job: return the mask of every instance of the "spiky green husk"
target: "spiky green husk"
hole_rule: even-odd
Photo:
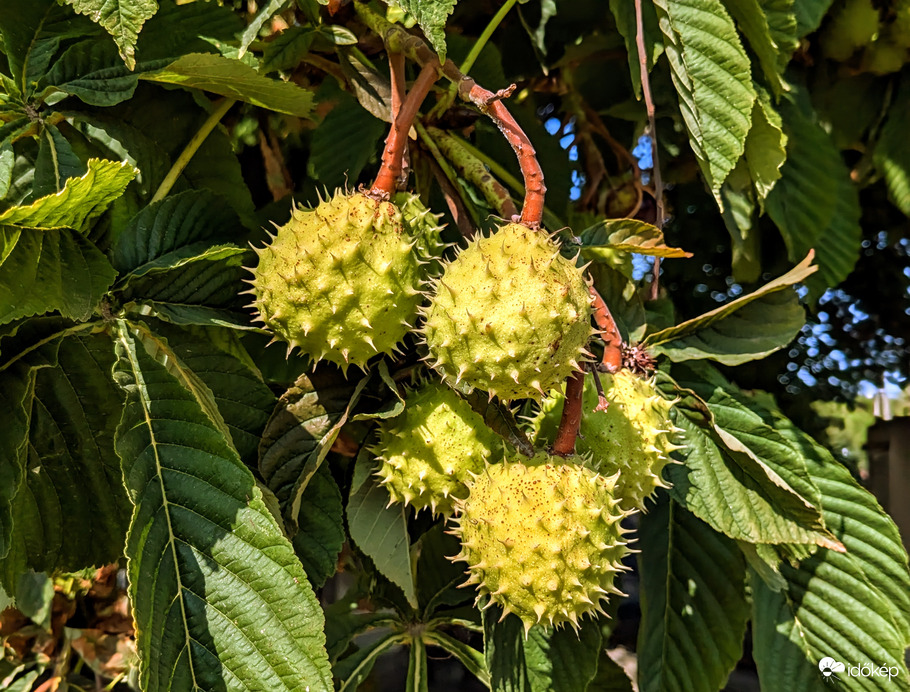
[[[289,222],[278,229],[277,235],[269,245],[256,251],[260,258],[252,280],[253,307],[276,338],[289,344],[288,352],[295,347],[315,360],[326,359],[346,369],[349,364],[361,366],[376,353],[391,353],[411,327],[421,298],[419,261],[412,251],[413,240],[405,228],[400,212],[392,203],[379,201],[360,193],[346,194],[339,192],[330,200],[322,202],[314,209],[295,209]]]
[[[515,613],[524,623],[526,630],[536,623],[555,627],[569,622],[577,627],[579,618],[595,611],[603,612],[600,601],[612,593],[620,593],[614,584],[615,575],[624,568],[620,562],[628,550],[620,523],[625,514],[618,506],[613,494],[615,478],[601,475],[582,463],[575,463],[540,452],[531,460],[490,465],[470,483],[468,499],[456,503],[462,551],[455,559],[468,562],[470,577],[467,584],[477,584],[481,594],[487,594],[507,612]]]
[[[409,503],[418,509],[429,507],[435,513],[450,515],[454,509],[454,499],[467,497],[466,483],[472,473],[479,473],[492,454],[501,454],[502,439],[487,427],[482,417],[463,399],[444,383],[430,382],[406,396],[404,412],[397,417],[383,422],[380,428],[380,439],[377,449],[382,464],[378,474],[394,501]]]
[[[670,452],[680,447],[673,442],[680,431],[673,423],[670,412],[673,405],[657,392],[653,379],[641,378],[626,369],[614,375],[600,375],[608,405],[607,411],[595,410],[598,404],[598,394],[592,376],[585,378],[580,435],[575,445],[580,454],[590,454],[601,472],[608,475],[619,473],[615,493],[623,508],[630,510],[643,509],[646,500],[660,487],[670,487],[662,477],[663,468],[671,461]],[[560,419],[564,398],[562,392],[555,392],[543,402],[540,412],[533,422],[536,443],[553,442]]]
[[[582,271],[573,263],[560,255],[558,245],[545,234],[511,222],[488,237],[477,236],[446,268],[443,276],[435,281],[430,305],[426,312],[425,334],[433,365],[443,377],[457,384],[462,382],[505,399],[539,398],[575,371],[591,333],[591,302]]]
[[[415,248],[424,268],[424,275],[428,277],[437,276],[442,273],[442,255],[447,245],[443,241],[441,235],[444,226],[440,224],[441,214],[434,214],[425,206],[418,195],[408,192],[398,192],[392,197],[392,201],[401,211],[402,217],[409,229],[412,237],[416,240]]]

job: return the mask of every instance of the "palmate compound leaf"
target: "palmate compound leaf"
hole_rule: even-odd
[[[323,631],[323,615],[294,551],[265,505],[252,476],[217,425],[207,415],[192,393],[146,352],[125,323],[117,323],[115,379],[128,395],[115,443],[134,510],[126,547],[129,563],[130,593],[136,624],[142,689],[154,692],[169,690],[276,690],[326,692],[332,689]]]
[[[910,687],[910,678],[904,664],[905,647],[910,643],[910,579],[906,552],[895,524],[874,499],[829,452],[779,414],[756,408],[804,457],[810,475],[819,488],[825,522],[847,549],[846,554],[823,549],[796,565],[782,563],[779,568],[787,589],[776,593],[759,578],[751,578],[754,596],[753,619],[754,655],[763,689],[797,689],[811,691],[827,689],[817,665],[823,657],[832,657],[848,666],[868,664],[891,669],[892,676],[838,676],[848,689],[891,691]]]
[[[743,636],[750,613],[745,590],[745,562],[735,542],[720,534],[672,500],[662,496],[661,500],[642,516],[639,542],[640,554],[642,620],[638,644],[639,685],[641,692],[713,692],[720,689],[741,656]]]
[[[655,0],[660,26],[665,38],[665,49],[691,145],[710,189],[716,193],[743,153],[745,140],[750,128],[752,109],[756,94],[752,84],[750,61],[743,48],[733,21],[719,0]]]

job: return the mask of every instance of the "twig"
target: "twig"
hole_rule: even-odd
[[[406,96],[405,59],[404,55],[399,52],[388,51],[388,55],[390,71],[390,121],[394,125],[398,120],[401,108]],[[402,167],[401,176],[406,178],[407,158],[407,143],[402,154]]]
[[[461,196],[456,182],[457,177],[448,160],[442,155],[433,139],[420,122],[416,122],[415,127],[420,138],[429,151],[428,161],[434,176],[439,184],[456,225],[459,231],[464,237],[469,238],[473,236],[475,229],[479,227],[479,219],[472,214],[474,207],[465,203]]]
[[[602,362],[604,369],[611,374],[617,372],[622,368],[623,360],[623,341],[613,317],[605,301],[596,289],[591,285],[589,292],[593,298],[594,316],[595,322],[600,329],[602,338],[604,342],[604,351]]]
[[[609,406],[609,402],[606,397],[600,377],[598,372],[595,369],[592,373],[595,385],[598,395],[598,404],[594,410],[596,412],[607,411]]]
[[[444,64],[440,64],[435,52],[422,40],[390,22],[373,11],[365,3],[356,3],[356,10],[361,19],[375,32],[384,38],[387,49],[400,51],[422,66],[432,66],[446,78],[457,85],[458,94],[461,99],[472,103],[495,122],[509,142],[516,154],[525,181],[525,197],[521,218],[522,223],[533,228],[540,227],[544,208],[545,187],[543,173],[531,142],[500,100],[510,94],[509,90],[495,93],[477,85],[473,79],[464,75],[451,60],[446,60]]]
[[[507,189],[493,177],[482,162],[461,145],[461,141],[444,131],[434,127],[428,127],[427,131],[437,144],[439,149],[454,166],[461,172],[463,176],[477,187],[483,194],[485,199],[497,212],[504,219],[510,220],[517,215],[517,210]]]
[[[225,98],[216,105],[214,109],[180,154],[170,169],[149,203],[153,204],[166,197],[190,161],[208,136],[231,107],[237,102],[233,99]]]
[[[663,188],[658,153],[655,110],[650,87],[643,25],[642,0],[635,0],[636,30],[636,41],[640,70],[641,87],[645,102],[649,125],[648,125],[652,148],[654,194],[656,210],[656,220],[655,225],[662,230],[665,222],[665,212],[663,194]],[[653,300],[657,299],[659,292],[660,257],[655,257],[652,280],[649,291],[649,298]]]
[[[382,157],[382,165],[370,192],[376,194],[393,194],[396,190],[402,170],[402,159],[410,129],[419,109],[431,87],[438,78],[437,68],[432,65],[425,65],[400,107],[397,118],[393,120]]]
[[[561,418],[556,439],[551,449],[553,454],[566,457],[575,453],[575,444],[580,426],[582,414],[582,402],[585,372],[580,370],[567,380],[566,391]]]

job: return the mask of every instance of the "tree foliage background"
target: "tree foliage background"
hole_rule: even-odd
[[[428,648],[453,657],[462,673],[495,690],[631,690],[627,675],[605,654],[623,605],[611,598],[612,619],[586,619],[579,632],[534,627],[526,638],[516,619],[476,608],[460,567],[447,561],[459,548],[440,520],[392,504],[372,474],[371,430],[403,409],[400,387],[425,372],[417,342],[356,374],[289,355],[252,321],[244,281],[271,224],[285,224],[294,204],[313,205],[326,190],[370,183],[378,170],[392,112],[388,46],[404,44],[408,82],[433,54],[499,95],[532,142],[547,179],[544,225],[586,263],[626,342],[645,345],[659,360],[659,382],[685,432],[685,448],[665,475],[672,485],[636,523],[641,612],[637,643],[639,690],[719,690],[741,657],[747,628],[762,689],[827,690],[820,659],[887,667],[889,676],[834,681],[845,689],[907,689],[910,606],[907,556],[892,520],[826,448],[808,403],[817,399],[853,400],[861,385],[906,382],[910,328],[910,5],[904,0],[697,0],[583,1],[391,0],[389,4],[306,0],[177,3],[172,0],[6,0],[0,6],[0,525],[0,580],[9,605],[0,625],[6,648],[0,674],[6,689],[85,689],[208,690],[355,690],[383,654],[402,644],[408,650],[407,690],[429,689]],[[441,77],[421,105],[409,142],[407,186],[445,219],[450,244],[513,214],[525,191],[521,168],[496,124]],[[485,401],[471,400],[490,426],[521,450],[532,403]],[[110,567],[93,578],[91,568],[122,561],[127,583]]]

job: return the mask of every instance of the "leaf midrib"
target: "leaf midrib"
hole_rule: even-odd
[[[147,403],[147,389],[141,369],[135,358],[130,344],[119,334],[118,338],[129,360],[139,395],[138,400],[142,408],[143,417],[149,430],[149,442],[153,452],[157,478],[160,488],[163,507],[168,529],[169,545],[172,555],[180,605],[188,660],[191,678],[195,689],[200,690],[196,677],[192,649],[192,637],[188,626],[189,622],[184,599],[184,588],[179,568],[179,561],[176,549],[176,538],[173,529],[170,511],[170,504],[163,481],[163,469],[158,451],[158,445],[154,433],[153,421]],[[143,347],[137,342],[136,347]]]

